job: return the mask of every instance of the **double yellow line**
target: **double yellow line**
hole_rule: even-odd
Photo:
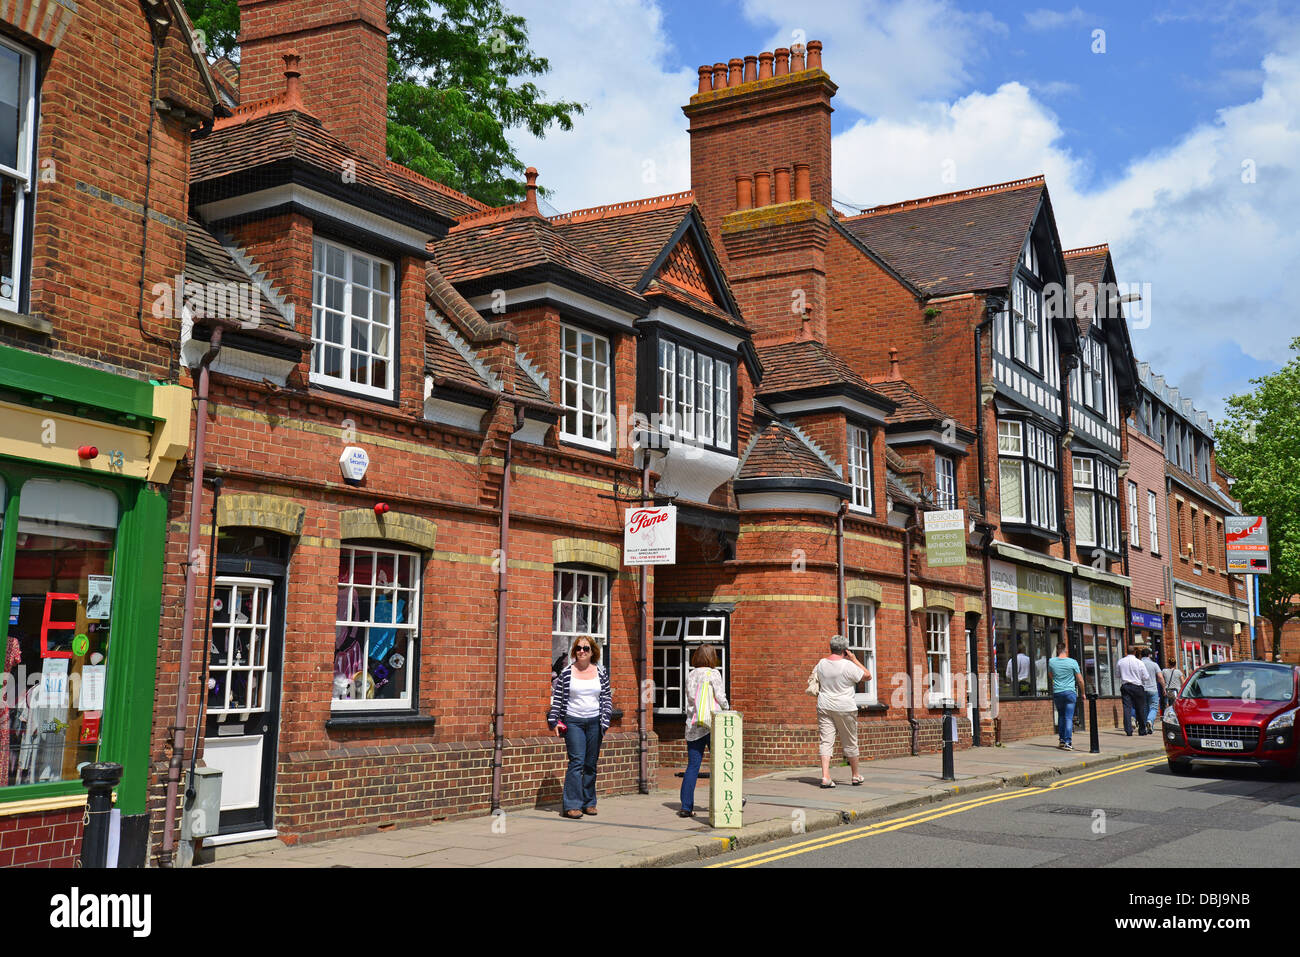
[[[997,793],[925,810],[818,838],[707,866],[713,868],[749,868],[857,840],[907,828],[951,815],[1002,802],[1045,793],[1076,785],[1088,783],[1128,771],[1158,764],[1166,760],[1164,755],[1156,758],[1145,759],[1089,772],[1043,786],[1028,786],[1009,793]]]

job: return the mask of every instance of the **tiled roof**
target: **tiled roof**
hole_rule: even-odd
[[[247,255],[226,246],[198,218],[192,217],[187,221],[185,272],[186,280],[200,283],[211,289],[236,285],[244,290],[257,288],[257,321],[281,332],[297,336],[293,324],[279,306],[278,297],[260,281],[260,277],[249,271],[235,256],[240,255],[248,263]],[[239,301],[245,305],[251,297],[246,292]],[[228,314],[226,318],[237,318]]]
[[[872,381],[871,388],[896,404],[896,410],[885,417],[887,425],[913,424],[951,421],[955,423],[957,419],[935,405],[902,378]]]
[[[229,174],[294,159],[333,178],[354,170],[357,184],[415,204],[450,219],[485,208],[482,203],[390,162],[381,167],[356,154],[312,116],[274,98],[240,108],[235,117],[217,123],[212,133],[193,141],[191,156],[191,184],[195,187]]]
[[[891,470],[887,469],[886,476],[888,494],[897,501],[901,500],[913,504],[920,503],[920,498],[910,487],[902,477]]]
[[[779,394],[821,386],[846,384],[884,398],[841,358],[819,341],[798,341],[757,347],[757,351],[765,373],[759,389],[760,394]]]
[[[631,207],[621,212],[604,207],[599,211],[582,211],[552,218],[555,227],[574,247],[599,260],[623,283],[630,288],[635,287],[667,244],[688,213],[691,202],[689,198],[682,203],[644,208]]]
[[[928,296],[1007,287],[1013,265],[1022,248],[1045,188],[1042,176],[1014,182],[872,208],[859,215],[842,220],[842,225]]]
[[[1069,274],[1073,276],[1076,284],[1087,283],[1091,285],[1091,294],[1081,300],[1076,291],[1076,321],[1081,335],[1088,335],[1096,304],[1096,289],[1105,279],[1106,266],[1109,255],[1108,244],[1100,245],[1065,251],[1063,254]]]
[[[434,260],[441,273],[452,283],[460,283],[506,273],[531,266],[554,265],[631,294],[632,288],[584,252],[576,248],[544,219],[536,216],[522,216],[517,218],[489,222],[481,226],[457,229],[433,246]]]
[[[517,394],[536,401],[549,404],[554,404],[545,390],[534,380],[532,375],[525,366],[527,359],[517,353],[516,362],[518,368],[515,375],[515,390]]]
[[[842,479],[794,432],[779,420],[773,420],[755,434],[738,468],[737,479],[780,478],[793,478],[812,479],[842,483]]]

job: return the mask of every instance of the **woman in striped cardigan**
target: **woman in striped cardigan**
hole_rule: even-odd
[[[608,673],[599,665],[601,647],[593,637],[584,635],[574,638],[569,653],[570,666],[562,669],[553,683],[551,704],[547,719],[549,726],[565,736],[568,758],[562,801],[564,817],[576,819],[597,813],[596,770],[602,738],[610,723],[612,712],[612,696]]]

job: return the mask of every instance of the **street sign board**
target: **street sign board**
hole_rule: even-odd
[[[1267,519],[1262,516],[1225,516],[1224,525],[1227,571],[1231,573],[1271,574]]]
[[[676,518],[676,507],[671,505],[659,507],[636,507],[627,509],[625,518],[624,565],[646,565],[675,564]]]
[[[960,567],[966,564],[966,524],[963,510],[958,509],[924,512],[926,552],[926,562],[931,567]]]

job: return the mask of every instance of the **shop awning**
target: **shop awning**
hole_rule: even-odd
[[[1067,575],[1072,574],[1076,576],[1123,589],[1131,588],[1131,579],[1122,575],[1101,571],[1090,566],[1078,564],[1051,556],[1033,552],[1012,544],[1001,542],[993,542],[992,547],[993,552],[1005,559],[1046,569]]]

